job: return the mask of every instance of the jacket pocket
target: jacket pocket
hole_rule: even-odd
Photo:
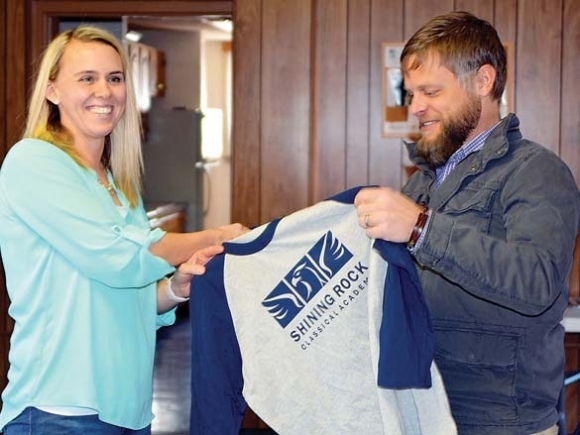
[[[497,195],[498,186],[493,183],[472,183],[454,194],[441,209],[444,213],[454,217],[457,222],[467,224],[478,229],[483,233],[487,233],[491,230],[493,213]]]
[[[518,350],[522,337],[518,330],[486,325],[474,325],[467,323],[445,322],[435,324],[436,341],[435,360],[441,372],[449,398],[453,415],[458,424],[498,424],[514,422],[518,419],[515,389]]]

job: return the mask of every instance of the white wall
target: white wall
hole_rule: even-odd
[[[158,104],[165,108],[182,107],[190,109],[200,108],[201,82],[201,49],[199,32],[164,30],[142,31],[143,37],[140,42],[156,48],[164,52],[166,63],[165,71],[166,77],[166,89],[164,97],[153,99],[152,104]]]
[[[230,160],[231,150],[230,140],[231,136],[231,64],[231,44],[218,40],[207,39],[202,31],[202,112],[204,107],[218,108],[222,110],[223,116],[221,133],[224,153],[222,158],[216,161],[205,163],[204,190],[206,194],[205,203],[204,228],[210,228],[231,223],[231,164]]]

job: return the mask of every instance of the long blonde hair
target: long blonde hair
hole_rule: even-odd
[[[114,129],[105,139],[105,144],[101,161],[105,167],[111,170],[116,185],[124,194],[133,208],[139,203],[142,186],[143,163],[141,143],[141,122],[136,100],[129,59],[122,45],[117,38],[104,29],[89,25],[83,25],[63,32],[53,39],[46,49],[42,58],[30,102],[27,121],[23,137],[41,139],[53,144],[67,153],[82,167],[86,167],[74,147],[72,136],[60,122],[60,114],[58,106],[50,102],[46,97],[48,83],[57,77],[59,70],[59,62],[68,43],[72,40],[84,42],[100,42],[114,48],[118,53],[122,61],[127,93],[125,109]]]

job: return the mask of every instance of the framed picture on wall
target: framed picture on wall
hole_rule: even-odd
[[[382,43],[382,70],[383,106],[383,129],[382,134],[386,137],[408,137],[418,133],[418,123],[415,117],[411,114],[407,105],[407,97],[404,87],[402,71],[401,71],[399,59],[404,46],[404,42],[396,43]]]

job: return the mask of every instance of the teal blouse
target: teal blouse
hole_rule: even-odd
[[[152,421],[152,383],[156,328],[174,323],[174,311],[156,315],[156,282],[175,269],[166,261],[151,254],[147,248],[165,234],[159,229],[151,230],[143,205],[130,209],[122,191],[116,190],[128,213],[123,216],[112,201],[108,192],[98,181],[94,171],[80,167],[63,151],[44,141],[25,138],[10,149],[0,171],[0,249],[5,269],[8,293],[11,301],[9,313],[15,322],[9,355],[8,384],[2,395],[3,405],[0,415],[0,429],[28,406],[77,406],[95,409],[103,422],[133,429],[143,428]]]

